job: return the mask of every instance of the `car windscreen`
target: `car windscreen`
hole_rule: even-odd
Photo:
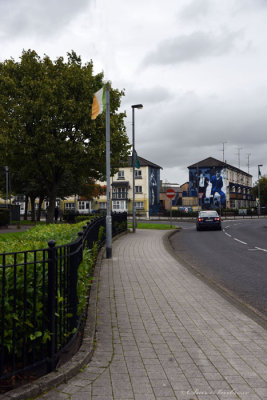
[[[199,215],[201,217],[218,217],[218,213],[215,211],[211,211],[209,212],[200,212]]]

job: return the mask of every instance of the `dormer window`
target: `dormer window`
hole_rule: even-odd
[[[136,170],[135,171],[135,178],[138,179],[142,179],[142,170],[138,169]]]
[[[118,179],[122,180],[125,179],[124,172],[124,170],[120,170],[119,172],[118,170]]]

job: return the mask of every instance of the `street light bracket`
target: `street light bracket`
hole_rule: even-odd
[[[143,105],[141,104],[138,104],[130,106],[133,108],[142,109],[143,107]]]

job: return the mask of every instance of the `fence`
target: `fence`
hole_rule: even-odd
[[[48,242],[48,248],[36,250],[0,254],[0,287],[1,291],[0,308],[0,381],[34,368],[42,368],[47,372],[55,368],[59,355],[77,334],[83,316],[77,312],[78,300],[77,285],[79,276],[78,268],[83,258],[83,251],[85,247],[91,250],[96,242],[105,242],[105,217],[98,217],[83,227],[83,232],[79,232],[77,239],[69,244],[59,246],[52,240]],[[112,232],[113,236],[127,229],[127,213],[112,214]]]

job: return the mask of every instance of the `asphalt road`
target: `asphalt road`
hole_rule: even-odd
[[[172,246],[180,259],[191,266],[203,276],[211,282],[221,288],[242,304],[262,317],[267,321],[267,219],[260,220],[256,219],[254,220],[243,220],[223,221],[223,231],[205,231],[197,232],[194,223],[181,223],[181,230],[173,235],[170,240]]]

